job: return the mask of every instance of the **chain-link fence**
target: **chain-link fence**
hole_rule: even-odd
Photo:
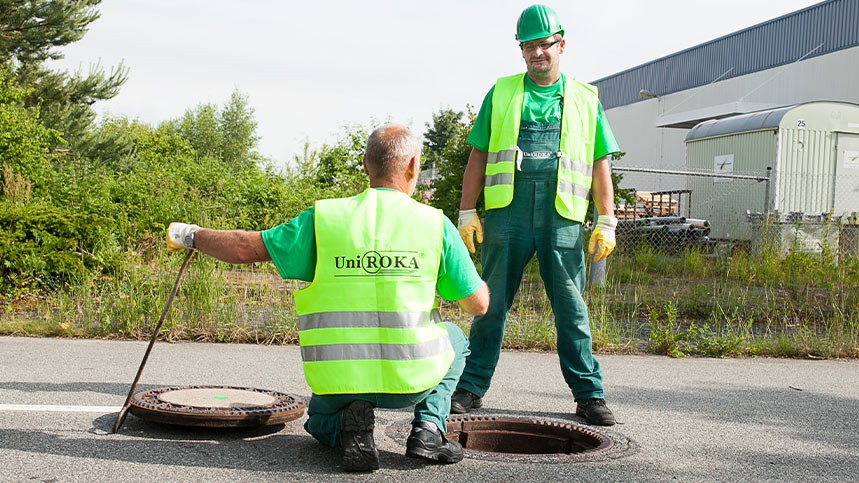
[[[711,253],[721,246],[743,246],[755,253],[765,247],[785,254],[795,251],[811,253],[831,252],[846,256],[859,256],[859,170],[854,177],[842,174],[837,180],[812,174],[781,179],[768,168],[766,173],[728,174],[663,170],[614,166],[614,171],[652,173],[684,180],[686,188],[660,191],[632,190],[633,203],[618,205],[615,211],[618,218],[617,238],[619,252],[633,252],[643,247],[665,253],[679,253],[690,248]]]

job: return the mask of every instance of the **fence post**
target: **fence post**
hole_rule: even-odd
[[[597,262],[593,260],[594,256],[590,256],[591,260],[589,278],[589,285],[597,287],[603,286],[605,282],[607,257],[601,261]],[[595,202],[593,213],[594,213],[593,220],[595,226],[599,215],[596,204]],[[587,251],[587,246],[583,248]]]
[[[769,208],[770,206],[769,202],[770,192],[770,188],[771,174],[772,168],[768,166],[766,169],[765,193],[764,200],[764,206],[763,213],[768,214],[770,210]]]

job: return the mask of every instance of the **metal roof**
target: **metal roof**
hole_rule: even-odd
[[[599,88],[601,102],[605,110],[641,101],[638,91],[645,89],[660,96],[776,67],[797,61],[830,53],[859,45],[859,0],[829,0],[765,22],[592,82]]]
[[[770,129],[778,129],[783,118],[788,112],[801,106],[824,105],[836,104],[840,106],[848,107],[856,112],[859,104],[840,101],[812,101],[781,107],[716,119],[711,119],[698,123],[686,134],[685,141],[687,142],[724,135]]]
[[[722,119],[705,121],[698,124],[688,132],[685,141],[687,142],[699,139],[735,133],[753,131],[771,128],[777,129],[782,119],[786,113],[798,105],[792,105],[790,106],[745,114]]]

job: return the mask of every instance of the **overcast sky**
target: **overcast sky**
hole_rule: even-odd
[[[101,115],[122,116],[154,124],[181,116],[186,109],[202,103],[225,104],[234,88],[246,94],[258,120],[259,152],[281,164],[290,161],[308,139],[314,147],[335,140],[344,125],[385,119],[410,126],[420,135],[434,112],[448,107],[463,111],[467,103],[477,107],[497,77],[523,71],[525,66],[513,35],[518,14],[532,1],[383,1],[155,0],[106,0],[99,8],[102,17],[93,23],[84,39],[61,50],[66,56],[55,68],[87,71],[94,62],[108,69],[122,62],[130,69],[129,79],[115,99],[95,105]],[[592,81],[819,2],[801,0],[692,2],[688,0],[608,1],[571,1],[547,3],[559,13],[568,48],[561,58],[562,72],[583,81]]]

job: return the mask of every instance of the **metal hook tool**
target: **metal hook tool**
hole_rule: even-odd
[[[196,250],[190,249],[188,252],[179,271],[173,287],[170,293],[160,318],[157,324],[144,356],[125,402],[122,408],[119,412],[113,428],[113,433],[117,433],[124,421],[130,406],[131,400],[145,365],[156,340],[162,325],[165,320],[172,302],[177,292],[182,277],[193,255]]]

